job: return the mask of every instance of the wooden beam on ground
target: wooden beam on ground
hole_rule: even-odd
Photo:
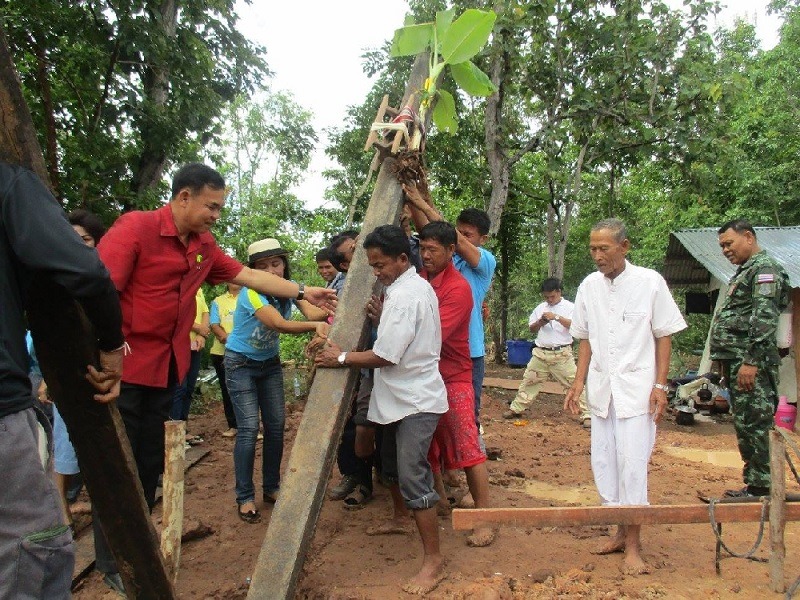
[[[325,490],[344,425],[350,414],[351,400],[359,375],[357,369],[334,369],[318,368],[316,372],[282,483],[279,498],[271,517],[269,527],[254,569],[248,599],[291,599],[305,559],[325,495]],[[402,189],[391,171],[394,158],[388,157],[381,166],[338,306],[330,338],[346,350],[362,348],[368,331],[364,308],[375,288],[375,278],[368,264],[363,246],[364,237],[378,226],[398,222],[402,206]],[[422,89],[428,68],[428,55],[419,55],[414,64],[401,106],[405,106],[411,94]]]
[[[771,487],[771,495],[769,521],[770,527],[770,540],[771,546],[769,563],[770,571],[770,587],[773,592],[783,593],[785,589],[784,574],[784,563],[786,552],[784,537],[787,510],[785,473],[786,463],[786,444],[780,433],[774,430],[769,432]]]
[[[532,527],[583,526],[621,524],[642,525],[710,523],[709,506],[705,504],[688,504],[683,505],[615,506],[519,508],[457,509],[452,512],[452,522],[454,530],[470,530],[477,527],[492,526]],[[715,521],[720,523],[735,522],[757,522],[761,520],[762,506],[760,502],[742,503],[721,503],[714,506]],[[791,521],[800,520],[800,504],[787,504],[784,519]]]
[[[166,564],[168,575],[174,586],[177,582],[180,559],[183,522],[185,454],[186,421],[179,420],[165,422],[165,464],[163,478],[163,493],[161,549]]]
[[[522,383],[522,379],[508,379],[493,377],[485,377],[483,383],[483,387],[492,387],[510,390],[517,390]],[[564,395],[566,388],[559,383],[550,380],[542,382],[540,390],[545,393]]]
[[[95,336],[81,309],[63,288],[49,280],[46,272],[36,273],[28,293],[26,310],[43,376],[65,422],[82,468],[85,482],[102,524],[125,586],[128,598],[174,598],[174,592],[166,574],[152,523],[143,496],[131,450],[115,403],[101,405],[93,401],[94,390],[84,377],[88,364],[99,364]],[[22,93],[18,77],[3,30],[0,26],[0,159],[32,169],[50,188],[50,183],[31,117]]]

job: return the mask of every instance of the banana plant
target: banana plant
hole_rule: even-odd
[[[435,22],[417,24],[407,20],[405,26],[395,31],[390,54],[395,57],[416,55],[427,50],[430,55],[429,73],[424,86],[420,103],[420,118],[424,124],[426,114],[435,98],[437,99],[432,114],[432,119],[437,128],[452,134],[458,129],[453,93],[437,88],[437,80],[447,66],[457,86],[471,96],[489,96],[496,90],[490,78],[470,60],[484,47],[492,31],[496,17],[495,12],[469,9],[454,20],[454,9],[436,12]]]

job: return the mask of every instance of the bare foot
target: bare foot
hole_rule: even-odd
[[[467,545],[474,547],[485,547],[491,545],[495,539],[496,533],[492,527],[475,528],[471,535],[467,537]]]
[[[434,558],[430,556],[426,556],[419,572],[401,587],[408,594],[423,596],[434,590],[445,577],[444,573],[445,561],[441,556]]]
[[[624,538],[622,539],[615,538],[603,546],[597,549],[590,551],[592,554],[599,555],[606,555],[616,553],[620,553],[625,551],[625,542]]]
[[[391,535],[395,534],[404,535],[408,535],[412,533],[411,521],[407,520],[400,521],[392,519],[380,525],[369,527],[366,531],[367,535],[371,536],[382,535]]]
[[[620,569],[623,574],[636,576],[650,573],[650,568],[643,560],[639,554],[627,554],[626,555]]]
[[[452,512],[452,509],[448,501],[445,499],[444,501],[440,500],[436,505],[437,512],[437,516],[444,517],[450,516]]]

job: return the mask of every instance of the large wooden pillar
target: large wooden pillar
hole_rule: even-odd
[[[84,377],[88,363],[97,365],[98,354],[94,334],[80,307],[60,285],[56,284],[43,272],[36,275],[28,295],[26,308],[44,378],[65,422],[81,465],[83,477],[117,563],[129,599],[141,598],[167,600],[175,597],[159,549],[157,537],[145,503],[130,446],[115,403],[101,405],[93,401],[94,390]],[[47,183],[48,178],[30,114],[21,92],[20,82],[9,51],[4,32],[0,26],[0,158],[7,162],[24,166],[34,171]]]
[[[350,412],[350,401],[360,373],[355,369],[322,369],[317,369],[281,488],[280,497],[273,511],[268,530],[253,573],[248,599],[291,599],[305,559],[325,495],[325,490],[342,431]],[[381,166],[366,214],[354,257],[349,268],[330,338],[345,350],[362,349],[368,329],[364,310],[375,286],[375,278],[368,264],[362,244],[365,236],[379,226],[398,222],[402,204],[402,189],[391,171],[393,158],[386,158]],[[422,89],[428,70],[428,55],[419,55],[416,60],[400,107],[404,107],[411,94]]]

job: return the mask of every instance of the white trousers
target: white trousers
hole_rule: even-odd
[[[618,419],[616,415],[612,397],[607,418],[591,415],[591,463],[596,486],[601,498],[603,505],[648,505],[648,464],[654,445],[656,434],[656,426],[652,415],[648,413],[640,416]]]

